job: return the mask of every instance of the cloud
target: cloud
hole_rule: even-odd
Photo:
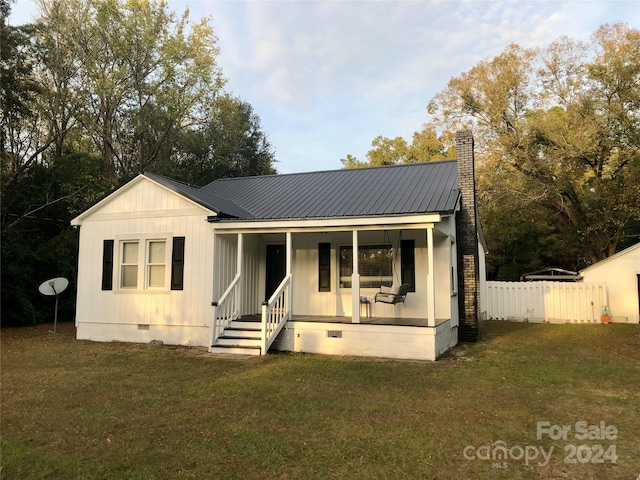
[[[425,106],[438,91],[445,88],[449,79],[469,69],[479,61],[496,56],[511,42],[529,48],[545,46],[562,34],[577,38],[586,38],[605,18],[604,13],[611,10],[609,2],[431,2],[251,2],[243,4],[243,13],[233,32],[233,50],[227,60],[231,72],[230,78],[258,109],[283,161],[279,168],[286,171],[290,161],[295,168],[310,169],[299,158],[300,145],[309,144],[307,155],[319,159],[310,163],[316,166],[323,161],[339,167],[338,159],[350,153],[362,158],[376,135],[409,137],[427,118]],[[288,150],[299,152],[286,159]]]
[[[425,107],[431,98],[446,86],[449,79],[470,69],[481,60],[495,57],[512,42],[527,48],[544,47],[562,35],[585,41],[602,23],[626,21],[636,28],[640,28],[640,7],[637,1],[342,1],[247,1],[169,0],[169,8],[180,12],[188,5],[193,20],[211,15],[221,50],[219,62],[229,82],[227,87],[252,105],[277,152],[279,170],[285,172],[340,167],[339,159],[350,153],[362,159],[376,135],[410,137],[427,119]],[[14,12],[34,3],[30,0],[16,0]]]

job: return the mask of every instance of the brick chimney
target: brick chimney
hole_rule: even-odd
[[[476,208],[477,210],[474,165],[474,140],[471,130],[464,130],[456,133],[455,139],[457,154],[457,181],[461,196],[461,205],[460,210],[456,216],[456,237],[458,261],[458,289],[459,323],[458,337],[460,341],[471,342],[479,341],[479,261],[477,221]]]

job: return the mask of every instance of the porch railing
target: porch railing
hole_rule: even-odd
[[[262,320],[261,351],[263,355],[267,353],[268,349],[275,339],[283,326],[291,317],[291,281],[292,277],[290,273],[283,280],[269,300],[262,305]]]
[[[237,297],[239,292],[240,274],[236,276],[217,302],[211,302],[214,308],[213,319],[211,330],[211,340],[210,344],[213,345],[216,340],[223,332],[226,327],[234,320],[240,317],[240,313],[238,309],[239,302]]]

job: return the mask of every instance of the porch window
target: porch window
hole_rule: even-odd
[[[382,285],[391,286],[393,282],[393,250],[391,245],[373,245],[371,246],[359,246],[358,251],[358,259],[361,288],[380,288]],[[353,273],[353,247],[349,246],[345,246],[339,248],[340,256],[340,288],[352,288],[351,276]]]

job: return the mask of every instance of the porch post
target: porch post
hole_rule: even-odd
[[[286,275],[292,275],[292,234],[289,230],[286,234]],[[289,284],[286,300],[287,304],[287,309],[292,317],[292,279]]]
[[[236,274],[242,276],[242,269],[243,247],[243,233],[238,233],[237,238],[237,249],[236,270]],[[242,278],[241,278],[236,288],[235,297],[235,310],[240,318],[241,315],[242,291]]]
[[[290,231],[289,231],[287,232],[286,233],[286,274],[288,275],[292,273],[292,235]]]
[[[427,230],[428,277],[427,280],[427,326],[436,327],[436,311],[435,304],[436,298],[435,283],[434,252],[433,229],[434,228],[430,227]]]
[[[353,230],[353,254],[352,293],[352,323],[360,323],[360,279],[358,263],[358,230]]]

